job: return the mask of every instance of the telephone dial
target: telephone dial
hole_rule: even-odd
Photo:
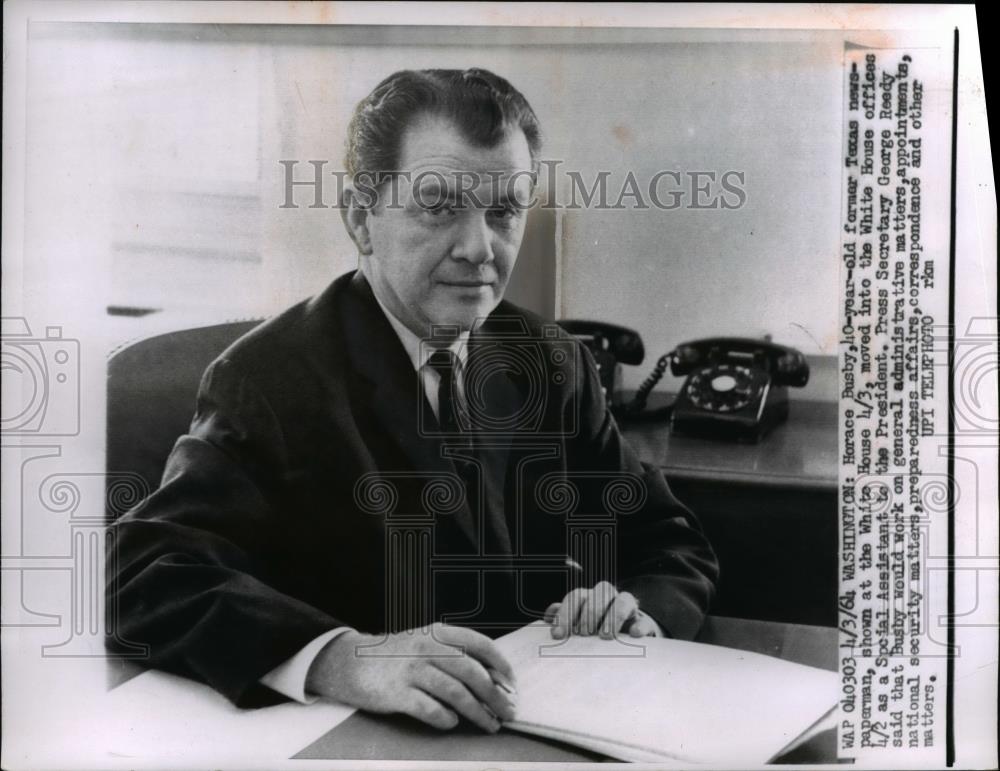
[[[602,386],[609,399],[613,414],[626,421],[670,416],[673,433],[756,442],[787,417],[789,410],[787,387],[804,387],[809,380],[809,366],[801,352],[766,340],[734,337],[720,337],[688,342],[663,355],[630,401],[624,401],[621,389],[620,364],[639,365],[644,359],[644,346],[637,332],[618,325],[580,320],[566,320],[558,322],[567,332],[576,336],[591,350],[597,364]],[[669,367],[674,376],[687,376],[674,401],[668,408],[652,411],[646,409],[649,395]]]

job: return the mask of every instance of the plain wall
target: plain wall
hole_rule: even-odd
[[[650,179],[658,170],[741,172],[745,175],[746,204],[738,210],[679,208],[675,210],[566,211],[562,223],[562,315],[604,318],[635,328],[643,335],[649,357],[657,357],[685,340],[717,335],[765,336],[812,354],[834,355],[837,325],[838,239],[840,181],[838,172],[840,96],[839,71],[829,66],[830,51],[823,46],[696,44],[588,51],[589,72],[628,86],[587,92],[588,73],[574,66],[566,69],[567,88],[584,95],[586,119],[557,131],[566,138],[565,155],[585,169],[634,169],[638,179]],[[636,384],[649,367],[626,370],[625,384]]]

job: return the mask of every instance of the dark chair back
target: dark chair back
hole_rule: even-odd
[[[125,512],[116,510],[111,485],[127,479],[134,493],[123,497],[133,503],[135,489],[156,490],[159,486],[166,461],[178,437],[187,432],[194,412],[198,387],[202,376],[209,364],[233,342],[261,322],[260,320],[227,323],[166,333],[138,341],[114,353],[108,362],[107,418],[108,519],[112,521]]]

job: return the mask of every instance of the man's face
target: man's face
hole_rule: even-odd
[[[530,150],[522,130],[512,128],[494,148],[471,146],[449,119],[427,115],[408,127],[402,138],[399,171],[403,172],[394,192],[384,185],[379,201],[366,218],[371,250],[362,257],[362,267],[383,303],[417,336],[428,336],[432,324],[458,325],[463,331],[471,329],[475,321],[493,311],[502,298],[520,246],[532,183]]]

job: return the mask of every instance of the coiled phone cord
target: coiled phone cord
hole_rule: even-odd
[[[635,415],[644,411],[650,393],[663,377],[676,351],[672,351],[659,358],[654,368],[640,386],[633,399],[626,408],[626,415]]]

